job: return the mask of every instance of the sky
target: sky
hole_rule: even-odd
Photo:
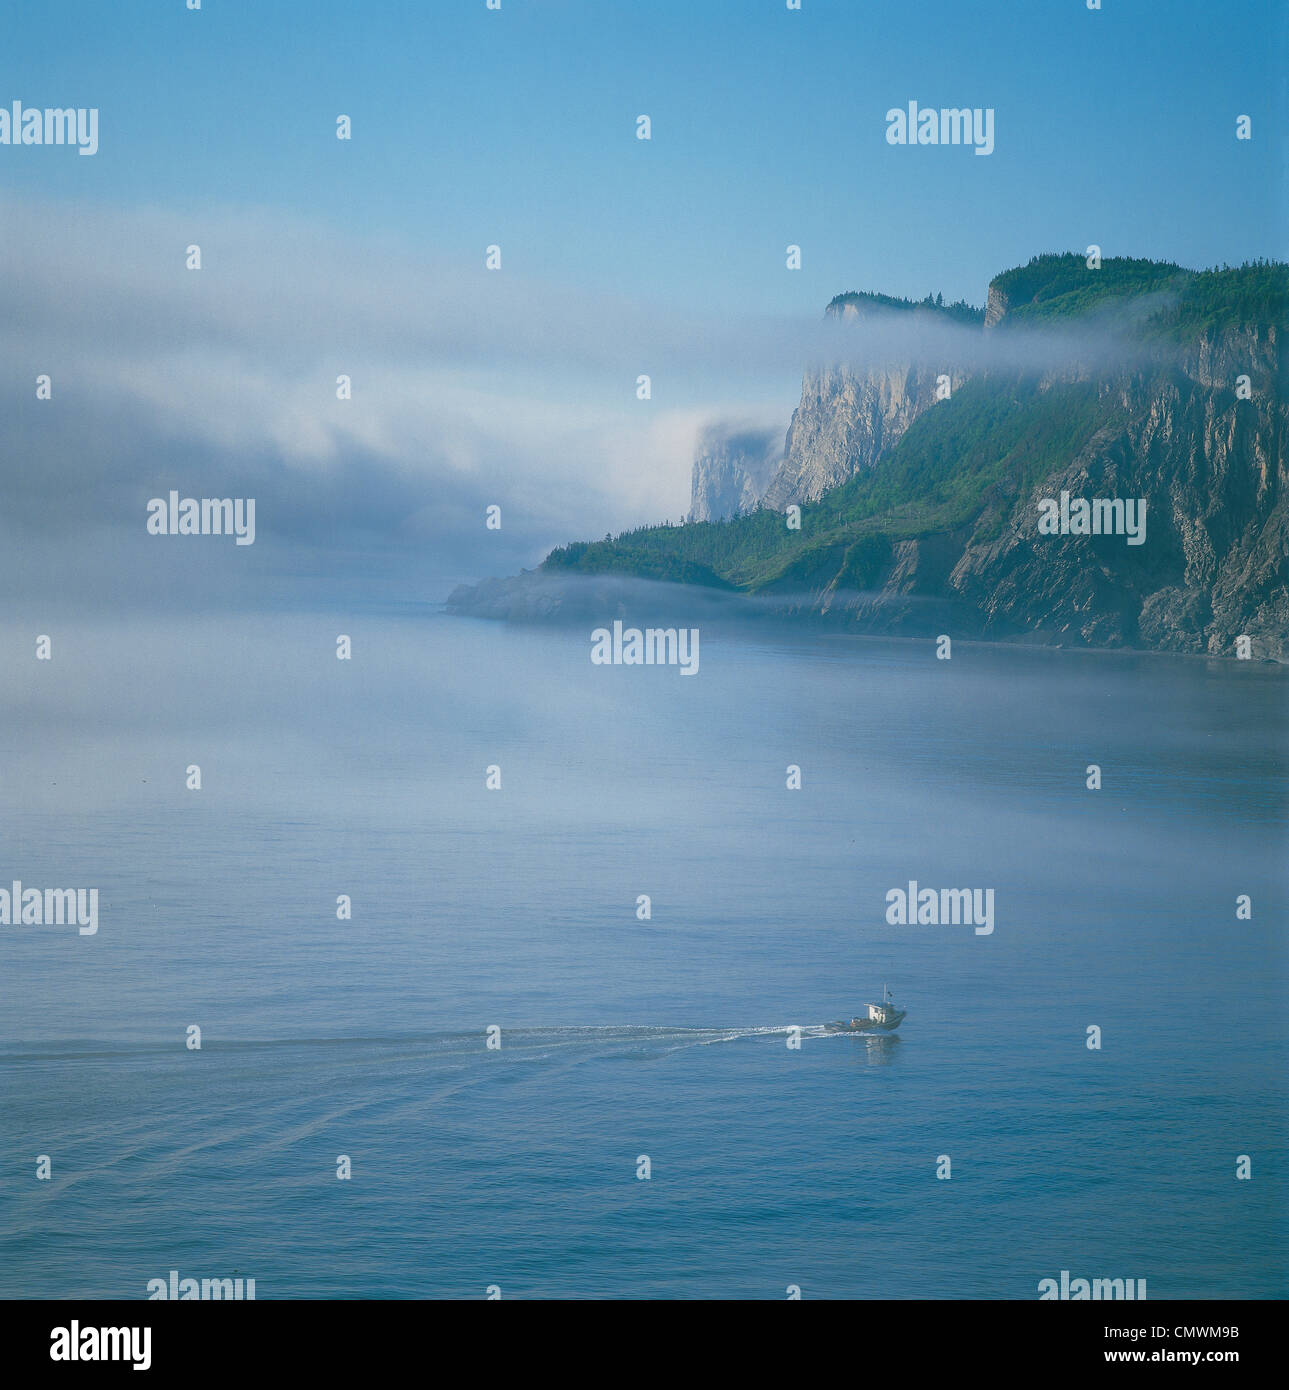
[[[983,302],[989,278],[1039,252],[1087,248],[1202,266],[1286,253],[1286,6],[1133,0],[883,4],[844,0],[604,0],[434,0],[392,3],[158,1],[52,3],[9,12],[0,57],[0,105],[98,107],[99,152],[0,145],[0,391],[12,431],[2,466],[23,567],[0,575],[30,593],[60,584],[86,594],[116,527],[132,527],[115,571],[153,562],[134,534],[143,500],[165,489],[257,488],[264,497],[255,561],[238,560],[259,584],[367,575],[420,596],[537,561],[552,544],[684,514],[694,438],[707,421],[726,419],[785,429],[800,388],[800,363],[788,350],[836,292],[855,289]],[[994,109],[995,150],[889,145],[884,114],[909,103]],[[29,398],[35,370],[53,371],[56,393],[41,415]],[[503,533],[481,538],[475,520],[489,501],[503,506]],[[73,525],[84,564],[47,568]],[[355,398],[340,410],[330,383],[350,372]],[[187,244],[203,245],[201,273],[183,269]],[[652,401],[635,400],[637,374],[653,377]],[[1236,142],[1236,116],[1251,117],[1253,140]],[[502,270],[485,270],[485,247],[501,246]],[[339,114],[351,118],[352,140],[335,139]],[[786,269],[787,246],[801,247],[801,270]],[[651,140],[635,138],[640,114],[651,118]]]

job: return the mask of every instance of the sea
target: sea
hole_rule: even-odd
[[[1289,672],[1265,663],[993,645],[860,637],[765,626],[703,632],[700,667],[592,665],[589,627],[527,627],[453,617],[434,604],[368,611],[72,621],[57,626],[51,661],[36,661],[30,624],[0,623],[0,885],[99,889],[98,928],[0,924],[0,1297],[143,1299],[158,1278],[253,1279],[256,1299],[1035,1299],[1045,1278],[1145,1280],[1149,1299],[1284,1297],[1289,1272],[1286,963]],[[888,921],[888,893],[917,887],[993,890],[992,926]],[[829,1034],[823,1025],[861,1012],[887,988],[908,1016],[892,1036]]]

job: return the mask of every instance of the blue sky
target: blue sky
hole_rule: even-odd
[[[11,8],[0,63],[0,96],[33,104],[98,105],[103,148],[92,161],[7,149],[0,172],[5,188],[196,213],[209,205],[275,207],[476,268],[488,243],[501,243],[507,267],[545,280],[713,313],[749,303],[772,312],[816,309],[841,289],[872,288],[919,296],[930,288],[981,302],[989,276],[1042,250],[1101,244],[1106,254],[1151,255],[1197,265],[1285,252],[1282,127],[1285,108],[1285,6],[1189,0],[1108,0],[1094,13],[1080,0],[908,3],[806,0],[798,13],[775,0],[511,0],[492,13],[478,0],[358,3],[207,0],[196,14],[178,0],[112,6],[89,0]],[[998,148],[986,159],[959,148],[893,148],[884,142],[884,111],[907,102],[994,107]],[[1254,141],[1236,144],[1233,126],[1238,113],[1253,116]],[[337,113],[353,117],[353,142],[333,138]],[[785,271],[783,248],[802,245],[803,270]],[[651,115],[653,140],[634,139],[634,118]]]

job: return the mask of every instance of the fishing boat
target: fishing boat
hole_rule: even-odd
[[[889,988],[884,984],[882,1003],[868,1003],[866,1015],[827,1023],[824,1028],[829,1032],[850,1032],[857,1033],[890,1032],[898,1028],[906,1015],[906,1011],[897,1008],[890,996]]]

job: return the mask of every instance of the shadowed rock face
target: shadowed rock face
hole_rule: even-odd
[[[1207,333],[1178,356],[1110,376],[1097,385],[1096,427],[1085,445],[1031,487],[998,484],[984,497],[979,511],[964,525],[893,542],[885,561],[857,586],[850,578],[855,546],[840,542],[806,551],[775,589],[797,589],[793,609],[866,631],[921,631],[931,601],[953,615],[954,631],[987,638],[1235,656],[1237,636],[1249,636],[1254,658],[1289,659],[1289,395],[1280,328],[1274,326]],[[1145,499],[1146,541],[1133,547],[1121,536],[1044,535],[1039,531],[1040,501],[1066,491],[1071,497]],[[837,455],[854,424],[853,398],[844,388],[829,456]],[[1043,378],[1040,390],[1059,393],[1088,376],[1081,372]],[[980,382],[1001,397],[1009,387],[1005,375]],[[954,450],[949,413],[942,416],[946,454]],[[1251,398],[1237,397],[1237,378],[1249,376]]]
[[[947,588],[979,615],[984,632],[997,635],[1040,630],[1055,639],[1101,646],[1132,646],[1233,656],[1238,635],[1250,636],[1255,656],[1289,659],[1289,484],[1284,447],[1289,428],[1280,330],[1270,327],[1206,334],[1171,368],[1125,375],[1103,386],[1104,424],[1085,448],[1012,506],[999,535],[984,541],[984,517],[945,580]],[[1117,537],[1046,536],[1038,534],[1039,497],[1057,497],[1063,489],[1072,496],[1133,497],[1147,500],[1147,540],[1134,549]],[[1234,384],[1242,374],[1251,377],[1252,399],[1238,400]]]
[[[690,521],[717,521],[742,514],[756,507],[782,456],[781,433],[777,431],[718,424],[708,428],[699,440],[692,471]]]

